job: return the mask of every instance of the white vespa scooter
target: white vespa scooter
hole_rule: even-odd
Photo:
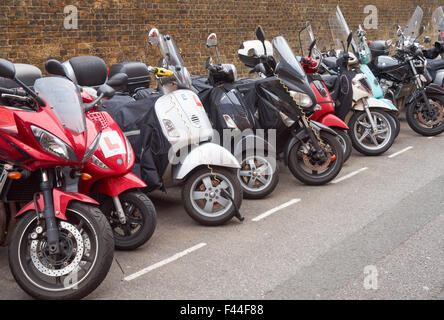
[[[171,36],[167,35],[161,35],[158,30],[154,28],[149,33],[148,41],[152,45],[159,46],[165,65],[171,72],[165,76],[158,76],[159,88],[164,95],[155,102],[155,111],[163,131],[172,147],[169,153],[169,165],[163,177],[166,188],[183,182],[182,196],[187,213],[198,222],[205,225],[221,225],[235,216],[241,220],[243,219],[238,210],[241,205],[243,197],[241,185],[237,177],[237,172],[240,167],[238,160],[226,149],[218,144],[210,142],[213,138],[213,129],[206,113],[197,95],[191,89],[191,78],[184,64],[180,54]]]

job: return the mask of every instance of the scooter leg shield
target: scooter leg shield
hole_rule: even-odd
[[[204,143],[192,149],[192,151],[184,157],[182,161],[173,169],[173,179],[180,180],[184,179],[188,174],[196,168],[202,166],[211,165],[236,169],[239,169],[240,167],[239,161],[235,158],[233,154],[223,147],[217,144],[213,143]]]
[[[78,193],[63,192],[63,191],[57,189],[53,189],[53,199],[55,218],[67,221],[65,214],[70,201],[76,201],[98,205],[100,204],[93,199],[85,195]],[[31,211],[36,211],[34,200],[26,205],[18,212],[16,217],[20,216],[26,212]],[[44,205],[43,197],[40,193],[36,202],[40,213],[43,209]]]
[[[341,128],[345,130],[348,130],[349,128],[345,122],[340,119],[340,118],[333,114],[328,114],[319,119],[319,123],[325,125],[323,126],[332,127],[337,127]]]

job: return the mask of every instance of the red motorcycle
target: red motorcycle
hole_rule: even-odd
[[[317,101],[320,108],[310,116],[310,120],[316,121],[329,127],[335,131],[338,135],[338,138],[344,150],[344,163],[348,160],[351,155],[353,147],[352,142],[347,132],[349,128],[345,122],[335,115],[335,104],[324,82],[318,72],[322,59],[322,54],[316,49],[316,40],[311,30],[311,26],[308,23],[305,28],[300,31],[300,41],[302,53],[307,55],[305,57],[301,57],[301,64],[308,78],[311,87],[316,96]],[[306,48],[308,48],[308,52],[305,52]]]
[[[107,112],[97,110],[95,100],[102,100],[100,94],[95,98],[82,89],[81,96],[84,103],[88,103],[92,108],[86,112],[86,117],[100,128],[100,134],[95,141],[96,148],[92,149],[90,154],[91,160],[84,163],[83,173],[91,177],[79,181],[79,193],[90,195],[101,204],[100,208],[108,219],[113,230],[116,250],[132,250],[138,248],[149,240],[153,234],[156,226],[156,211],[151,201],[146,194],[142,193],[139,189],[148,187],[141,179],[131,172],[134,166],[135,160],[134,152],[130,143],[117,124]],[[48,73],[67,77],[66,69],[58,60],[48,60],[45,66]],[[128,77],[124,74],[115,74],[107,83],[117,87],[127,84]],[[93,57],[79,57],[74,59],[88,59],[93,62],[89,65],[89,70],[94,70],[94,64],[104,64],[103,60]],[[78,78],[80,71],[76,69]]]
[[[0,242],[9,241],[9,261],[11,272],[22,289],[35,298],[54,299],[79,299],[93,291],[106,277],[113,259],[114,244],[112,230],[107,220],[98,207],[98,201],[76,191],[79,179],[86,180],[90,177],[81,171],[97,146],[97,137],[100,133],[99,126],[85,116],[85,109],[76,86],[66,79],[57,77],[40,78],[35,81],[33,90],[16,77],[15,66],[10,62],[0,58],[0,77],[13,80],[23,89],[0,88],[0,108],[2,116],[0,122],[0,164],[2,168],[0,179],[1,204],[0,209]],[[92,103],[97,104],[103,97],[112,97],[115,91],[106,85],[99,88],[100,98]],[[21,207],[17,214],[17,204]]]

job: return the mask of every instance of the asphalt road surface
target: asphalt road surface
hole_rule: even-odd
[[[281,163],[280,185],[268,199],[254,201],[244,200],[241,210],[246,219],[243,223],[234,220],[222,227],[209,228],[198,225],[186,215],[178,192],[169,192],[167,196],[153,198],[158,214],[158,227],[152,239],[144,246],[133,252],[116,252],[115,260],[105,281],[87,299],[444,299],[444,164],[444,135],[430,139],[417,135],[403,121],[401,133],[393,147],[385,155],[373,158],[362,156],[355,152],[335,182],[323,187],[308,187],[300,184]],[[0,247],[0,299],[30,299],[15,282],[9,270],[6,249]]]

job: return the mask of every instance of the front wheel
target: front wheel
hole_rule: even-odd
[[[263,199],[274,191],[279,181],[279,169],[276,159],[270,159],[265,155],[261,155],[256,152],[250,155],[248,151],[243,154],[241,165],[241,167],[238,172],[238,176],[243,192],[244,197],[248,199]]]
[[[211,171],[206,167],[194,172],[191,176],[187,178],[182,190],[182,197],[184,201],[184,207],[191,218],[203,225],[212,226],[222,225],[234,217],[236,213],[236,206],[239,210],[243,197],[243,192],[239,180],[234,172],[225,168],[213,167]],[[231,201],[232,198],[235,204]]]
[[[356,150],[365,155],[370,156],[377,156],[382,154],[389,150],[394,142],[395,137],[395,133],[393,121],[388,113],[382,110],[376,109],[370,109],[371,116],[376,127],[376,132],[373,128],[370,120],[366,112],[360,111],[355,111],[349,122],[349,135]]]
[[[422,101],[416,101],[410,104],[406,108],[406,118],[409,125],[415,132],[424,136],[435,136],[444,132],[444,113],[443,102],[436,98],[429,98],[429,102],[431,107],[431,111],[429,113],[426,109],[425,103]]]
[[[133,190],[129,190],[120,195],[119,198],[123,209],[125,213],[126,223],[122,224],[119,219],[119,216],[116,210],[113,202],[111,198],[107,198],[102,204],[101,209],[110,222],[114,234],[115,244],[115,248],[119,250],[133,250],[145,244],[152,236],[155,230],[157,222],[157,217],[155,208],[148,196],[139,191]]]
[[[321,130],[320,137],[324,145],[325,159],[320,159],[317,155],[310,141],[306,143],[304,143],[298,140],[293,146],[289,152],[288,165],[290,170],[295,177],[305,184],[314,186],[326,184],[334,179],[339,173],[343,165],[344,153],[341,145],[336,136]]]
[[[45,219],[38,220],[35,212],[31,212],[20,218],[13,232],[9,249],[9,261],[11,271],[15,279],[22,289],[34,298],[41,299],[58,299],[62,300],[71,299],[80,299],[86,296],[96,289],[105,278],[113,261],[114,245],[113,236],[111,228],[105,217],[99,209],[93,206],[78,202],[71,202],[66,213],[67,221],[57,221],[59,229],[60,249],[58,254],[51,254],[48,249],[46,236]]]
[[[333,129],[337,134],[338,141],[340,142],[344,152],[344,163],[349,159],[352,153],[352,149],[353,147],[352,142],[346,130],[338,128]]]
[[[392,123],[395,129],[395,140],[399,135],[401,127],[401,124],[398,115],[395,113],[389,113],[390,117],[390,120],[392,120]]]

